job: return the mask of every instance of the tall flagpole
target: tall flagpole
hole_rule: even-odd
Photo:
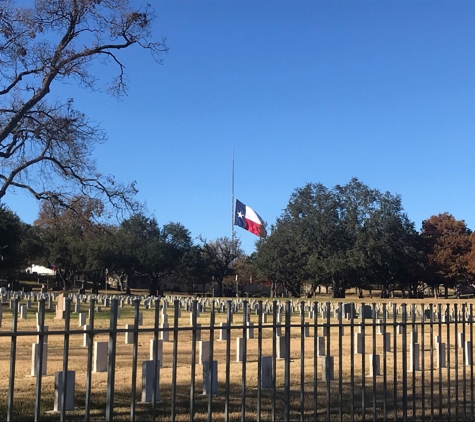
[[[231,219],[232,227],[232,244],[231,244],[233,255],[235,255],[235,232],[234,228],[235,208],[234,187],[234,149],[233,147],[232,160],[232,221]],[[239,297],[238,280],[238,276],[237,273],[235,277],[236,291],[236,297]]]
[[[232,156],[232,197],[231,218],[231,223],[232,227],[231,228],[232,230],[231,234],[232,244],[233,249],[234,247],[234,240],[235,236],[234,225],[234,219],[235,211],[234,206],[235,208],[234,189],[234,149],[233,147]]]

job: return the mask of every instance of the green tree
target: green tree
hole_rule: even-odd
[[[229,276],[225,277],[224,283],[228,291],[232,291],[236,294],[240,296],[244,295],[244,290],[252,284],[256,285],[256,282],[258,285],[258,272],[256,267],[254,263],[253,256],[244,255],[234,260],[232,267],[234,271],[234,276]]]
[[[300,284],[306,280],[315,287],[322,284],[332,284],[333,297],[344,297],[346,288],[370,285],[377,280],[387,288],[390,282],[402,279],[404,265],[415,255],[412,240],[415,235],[413,225],[408,219],[402,208],[400,197],[372,189],[355,178],[345,185],[337,185],[331,190],[319,183],[310,183],[301,188],[296,189],[282,215],[272,228],[270,237],[260,240],[257,245],[257,261],[262,271],[272,280],[281,280],[289,286],[288,290],[294,295],[300,294]],[[399,240],[403,232],[405,237],[404,241]]]
[[[115,236],[115,242],[117,253],[114,270],[124,270],[129,276],[136,272],[149,275],[151,281],[150,292],[156,294],[163,279],[169,278],[183,270],[182,264],[187,253],[191,253],[193,245],[190,233],[181,223],[169,223],[160,227],[155,219],[141,214],[136,214],[122,222]]]
[[[367,288],[381,289],[381,297],[388,297],[395,289],[408,290],[410,296],[414,297],[420,293],[423,270],[424,255],[421,250],[420,239],[412,223],[402,211],[399,197],[387,198],[384,206],[374,211],[363,223],[355,245],[356,264],[362,269],[358,271],[361,275],[360,282],[365,280]]]
[[[232,265],[236,259],[243,256],[243,252],[241,248],[239,239],[235,239],[233,240],[226,237],[222,237],[212,241],[207,241],[202,239],[202,255],[203,259],[206,264],[207,272],[209,281],[213,281],[217,288],[217,295],[221,296],[225,296],[224,285],[225,278],[235,276],[235,270]]]
[[[0,275],[5,276],[10,275],[18,271],[21,265],[25,263],[25,257],[21,249],[25,227],[18,216],[13,212],[7,208],[4,204],[0,204]]]
[[[260,238],[257,243],[257,252],[254,258],[254,262],[261,278],[268,279],[271,283],[271,297],[277,297],[279,291],[283,292],[287,292],[296,297],[300,296],[300,290],[301,282],[306,278],[305,265],[308,259],[308,253],[304,246],[297,227],[291,221],[287,220],[278,219],[275,225],[270,226],[270,234],[265,238]]]
[[[91,267],[89,249],[91,244],[103,230],[102,226],[96,220],[101,217],[103,210],[103,204],[99,200],[90,198],[86,196],[79,196],[70,199],[66,207],[61,203],[50,201],[43,201],[38,217],[33,224],[41,230],[41,238],[45,247],[43,258],[43,264],[54,264],[57,269],[57,276],[64,289],[70,288],[76,275]]]
[[[106,137],[102,130],[83,113],[73,108],[73,99],[53,97],[57,83],[70,83],[74,80],[79,86],[92,90],[98,90],[97,79],[92,72],[97,63],[116,67],[117,73],[108,89],[113,95],[120,95],[126,92],[125,66],[121,56],[123,51],[135,47],[149,50],[156,59],[168,49],[163,41],[149,41],[154,12],[149,6],[136,8],[129,0],[36,0],[31,8],[14,6],[12,1],[0,2],[0,115],[0,200],[9,189],[26,190],[39,200],[52,199],[56,204],[68,205],[71,198],[79,194],[106,199],[116,206],[134,206],[135,184],[123,185],[98,171],[91,156],[95,144],[103,142]]]
[[[190,294],[197,290],[203,293],[206,289],[205,286],[210,283],[207,263],[206,263],[202,248],[200,245],[194,245],[185,251],[181,258],[175,277],[180,278],[187,287]]]

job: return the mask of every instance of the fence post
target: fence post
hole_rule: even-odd
[[[153,383],[152,406],[152,421],[155,421],[156,417],[156,410],[157,402],[156,398],[157,392],[157,375],[158,371],[157,367],[158,363],[158,336],[160,316],[160,297],[154,300],[154,331],[153,362],[154,360],[153,369]],[[160,364],[162,367],[162,362]],[[163,353],[162,358],[163,360]]]
[[[393,303],[393,310],[392,308],[393,314],[393,355],[394,361],[393,366],[394,364],[393,371],[393,406],[394,410],[393,415],[394,420],[397,420],[397,402],[398,404],[397,385],[398,372],[397,367],[397,330],[398,326],[397,321],[397,311],[396,304]]]
[[[111,306],[109,339],[108,344],[108,360],[107,381],[106,404],[106,421],[113,421],[113,416],[114,403],[115,371],[116,347],[117,330],[118,308],[118,299],[112,299]]]
[[[377,352],[376,347],[376,304],[372,302],[372,347],[372,353],[373,357],[372,364],[372,376],[373,398],[373,410],[372,408],[373,416],[373,420],[376,421],[376,404],[377,400],[376,397],[377,393],[376,384],[376,364],[377,366],[376,357]],[[363,378],[365,375],[363,373]],[[380,363],[377,364],[380,365]]]
[[[262,304],[263,304],[262,300],[258,300],[258,347],[257,378],[258,382],[257,391],[257,421],[260,422],[261,420],[261,400],[262,378],[262,361],[261,363],[262,357],[262,322],[263,318],[262,317],[263,309]]]
[[[62,422],[64,422],[66,417],[66,404],[68,380],[67,381],[68,373],[68,367],[69,345],[70,316],[71,306],[71,300],[68,296],[65,300],[65,332],[64,339],[63,362],[63,373],[62,380],[63,384],[62,389],[62,402],[60,420]]]
[[[13,301],[12,318],[12,333],[11,342],[10,363],[9,386],[8,392],[7,407],[7,422],[12,422],[13,412],[14,388],[15,382],[15,370],[17,338],[16,334],[17,330],[18,322],[18,302],[15,298]]]
[[[388,325],[387,316],[387,308],[386,303],[383,303],[383,309],[382,307],[383,317],[383,329],[381,330],[383,334],[383,393],[383,419],[387,421],[387,343],[386,345],[387,339],[387,323]]]
[[[192,341],[191,348],[192,346],[191,363],[191,374],[190,397],[190,422],[193,422],[195,417],[195,389],[196,367],[196,343],[197,333],[196,329],[197,319],[197,301],[195,298],[192,303]]]
[[[470,397],[471,395],[470,404],[471,420],[474,420],[475,416],[474,407],[474,399],[475,401],[474,392],[474,373],[473,369],[474,365],[473,356],[474,339],[473,332],[474,318],[473,309],[473,305],[474,304],[470,303],[469,312],[470,323],[469,327],[470,333],[470,341],[472,346],[469,351],[470,355],[470,362],[472,363],[470,366]]]
[[[414,338],[419,336],[416,329],[415,320],[416,315],[415,314],[416,307],[414,303],[411,305],[412,333],[416,333],[418,334],[412,334],[411,344],[410,347],[412,350],[411,358],[412,366],[412,418],[415,419],[416,415],[416,368],[415,364],[416,354],[416,348],[414,344]],[[419,359],[419,356],[416,358]],[[420,348],[419,353],[420,355]]]
[[[243,349],[244,357],[242,360],[242,379],[241,402],[241,421],[244,422],[246,413],[246,376],[247,354],[247,331],[248,309],[248,301],[244,299],[243,304]]]
[[[403,403],[402,402],[403,410],[403,421],[406,422],[407,420],[407,308],[405,302],[402,306],[402,381]]]
[[[342,389],[343,385],[342,383],[343,373],[342,368],[343,364],[342,353],[343,343],[342,345],[343,337],[343,327],[342,323],[343,311],[343,306],[342,302],[338,302],[338,322],[339,344],[339,354],[338,352],[339,367],[338,393],[339,413],[339,421],[341,422],[343,417],[342,413],[343,401],[343,393]]]
[[[326,372],[325,377],[326,375],[326,385],[327,407],[327,420],[330,420],[330,382],[331,376],[330,369],[330,365],[329,361],[331,348],[330,347],[331,330],[330,323],[330,302],[326,302],[326,326],[325,324],[326,332],[326,358],[328,363],[325,367]]]
[[[85,409],[85,421],[88,422],[90,418],[90,405],[91,397],[92,375],[93,347],[94,331],[94,316],[95,300],[93,297],[90,301],[89,324],[90,333],[89,334],[89,340],[87,356],[86,377],[86,386]]]
[[[300,307],[300,333],[301,339],[300,376],[300,418],[302,422],[304,421],[305,413],[305,390],[304,386],[305,382],[305,373],[304,375],[305,367],[305,302],[301,300]]]
[[[430,320],[429,326],[430,344],[430,406],[431,422],[434,418],[434,331],[433,327],[434,315],[433,303],[429,304]]]
[[[313,320],[314,328],[314,346],[313,351],[314,377],[313,381],[314,385],[313,401],[314,415],[314,422],[316,422],[318,417],[318,386],[317,388],[318,380],[318,359],[317,352],[318,330],[318,303],[314,301],[313,308],[313,312],[314,322]]]
[[[225,422],[229,421],[229,402],[230,396],[229,398],[230,376],[230,355],[231,333],[231,322],[232,316],[231,311],[232,301],[228,299],[227,304],[227,310],[226,341],[226,376],[225,399]]]
[[[173,351],[172,374],[172,382],[171,415],[171,421],[174,422],[176,414],[176,386],[178,358],[178,343],[179,323],[180,301],[176,299],[174,302],[174,332]],[[210,363],[212,367],[212,360]]]
[[[439,420],[441,420],[442,416],[442,365],[440,364],[441,360],[440,354],[441,354],[440,344],[437,349],[438,359],[438,369],[439,369],[438,373],[439,389],[438,387],[439,393]],[[440,303],[437,305],[438,309],[438,326],[439,344],[442,340],[442,306]]]
[[[463,372],[463,417],[465,421],[467,418],[467,412],[466,405],[467,407],[466,394],[467,394],[466,387],[467,387],[466,382],[466,371],[467,355],[466,346],[467,342],[466,331],[466,326],[467,312],[466,303],[463,303],[462,308],[462,333],[464,344],[462,345],[463,351],[462,350]],[[472,366],[474,362],[470,362]]]
[[[451,401],[450,397],[451,393],[451,382],[450,359],[451,352],[450,341],[450,305],[446,303],[446,330],[447,338],[446,342],[447,360],[447,407],[446,405],[447,411],[447,417],[450,421],[451,413]]]
[[[354,332],[355,324],[354,326],[355,310],[354,304],[351,308],[350,321],[350,360],[351,364],[350,373],[350,395],[351,399],[350,408],[351,415],[350,416],[351,420],[354,421],[355,407],[355,391],[354,356]]]
[[[455,387],[455,420],[459,420],[459,408],[458,410],[459,402],[459,383],[458,356],[459,352],[458,351],[459,347],[458,338],[458,305],[456,302],[454,305],[454,329],[455,351],[454,357],[455,363],[455,375],[454,379]],[[450,345],[448,346],[449,350],[450,350]]]
[[[362,345],[362,353],[361,357],[362,357],[361,361],[362,367],[362,397],[361,401],[362,409],[362,421],[365,421],[366,415],[366,408],[365,403],[366,399],[365,395],[366,391],[366,373],[365,358],[366,352],[365,335],[366,337],[365,330],[366,326],[365,309],[365,304],[363,301],[361,304],[361,310],[360,314],[361,320]]]
[[[285,364],[284,373],[284,422],[290,422],[290,334],[291,312],[291,301],[286,301],[285,316],[286,314],[285,325],[285,342],[286,352],[284,366]]]
[[[138,330],[139,310],[140,300],[136,298],[133,302],[134,308],[134,326],[133,349],[132,372],[132,378],[131,401],[131,408],[130,412],[131,421],[134,422],[135,420],[136,394],[136,384],[137,372],[138,350]]]
[[[272,375],[273,379],[272,384],[272,396],[271,405],[272,411],[271,420],[274,421],[276,420],[276,353],[277,331],[277,302],[275,299],[273,302],[273,320],[272,355],[273,362],[272,363]]]
[[[211,302],[210,319],[210,336],[209,334],[210,342],[209,365],[209,374],[207,392],[208,390],[208,422],[212,422],[212,408],[213,390],[214,368],[213,362],[214,358],[214,341],[215,319],[215,302],[213,297]]]
[[[41,397],[42,372],[42,368],[44,348],[44,330],[45,308],[45,300],[41,299],[39,303],[38,318],[39,341],[38,349],[39,349],[38,355],[38,359],[36,363],[37,367],[37,381],[36,385],[35,406],[35,414],[34,418],[35,422],[39,420],[40,415]]]
[[[425,331],[425,308],[424,304],[421,304],[421,327],[420,348],[421,352],[420,356],[421,362],[421,368],[422,372],[421,375],[422,380],[421,381],[421,403],[422,421],[425,422],[425,362]]]

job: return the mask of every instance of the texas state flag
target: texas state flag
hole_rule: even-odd
[[[265,237],[266,233],[264,227],[264,222],[262,219],[255,211],[238,200],[236,200],[235,213],[235,217],[234,224],[256,235],[261,237]]]

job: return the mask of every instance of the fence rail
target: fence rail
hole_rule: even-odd
[[[8,420],[160,420],[322,421],[409,420],[474,420],[473,333],[473,303],[427,304],[383,303],[379,304],[250,300],[134,297],[98,295],[25,294],[10,292],[3,297],[1,310],[0,352],[5,358],[4,373],[1,381],[0,417]]]

